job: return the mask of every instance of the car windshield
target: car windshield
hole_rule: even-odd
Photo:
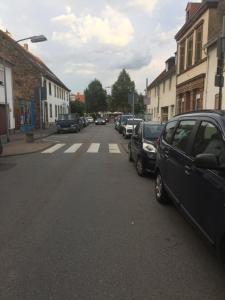
[[[143,135],[144,139],[151,140],[156,140],[160,135],[162,131],[163,127],[163,125],[159,125],[145,124],[143,130]]]
[[[142,119],[138,120],[134,120],[130,119],[131,120],[127,120],[127,125],[137,125],[141,120]]]
[[[58,120],[72,120],[76,119],[76,118],[75,114],[61,114],[58,116]]]

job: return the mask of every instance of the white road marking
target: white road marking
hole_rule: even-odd
[[[82,143],[76,143],[74,144],[65,151],[64,153],[75,153],[82,145]]]
[[[117,144],[109,144],[109,153],[121,153],[119,148]]]
[[[100,145],[100,143],[92,143],[87,151],[87,153],[98,153]]]
[[[42,152],[41,153],[45,154],[49,154],[54,152],[63,147],[64,146],[66,145],[64,144],[57,144],[53,146]]]

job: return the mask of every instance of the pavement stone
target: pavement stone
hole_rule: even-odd
[[[30,143],[25,141],[25,137],[26,137],[25,133],[23,133],[19,132],[15,134],[10,136],[10,142],[5,144],[3,144],[3,152],[0,156],[1,157],[13,156],[29,154],[34,153],[45,150],[49,147],[53,146],[55,144],[54,142],[44,141],[42,139],[56,133],[56,129],[54,128],[48,128],[50,129],[40,130],[36,130],[32,133],[34,133],[34,142]]]

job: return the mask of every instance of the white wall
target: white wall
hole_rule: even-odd
[[[215,107],[215,97],[219,92],[219,88],[214,86],[216,72],[217,68],[217,51],[216,46],[209,48],[208,55],[208,62],[206,80],[205,95],[205,99],[204,108],[209,109],[214,109]],[[223,97],[222,98],[222,109],[225,109],[225,88],[223,88],[222,93]]]
[[[47,102],[46,100],[48,107],[48,122],[51,123],[55,123],[55,121],[58,117],[59,112],[60,113],[68,113],[69,111],[69,103],[70,93],[65,89],[64,89],[53,82],[49,80],[46,79],[47,93]],[[52,105],[52,115],[51,117],[50,110],[50,105]],[[49,83],[51,83],[51,93],[50,95]],[[55,91],[55,87],[56,89],[56,94]]]
[[[176,76],[175,74],[171,76],[171,83],[170,85],[170,80],[169,78],[164,81],[165,83],[165,91],[163,88],[163,81],[159,86],[155,86],[149,90],[148,91],[148,96],[150,99],[150,103],[147,107],[148,111],[152,116],[152,121],[161,121],[161,108],[163,107],[167,107],[168,105],[169,111],[168,116],[169,120],[174,115],[175,111],[176,97]],[[173,113],[171,109],[173,105],[174,107],[174,113]],[[159,113],[157,112],[158,108],[158,102],[159,104]]]
[[[9,129],[13,130],[14,128],[15,130],[15,124],[14,109],[13,96],[12,77],[12,71],[11,67],[6,66],[5,68],[6,72],[6,79],[7,97],[7,101],[9,108]],[[1,104],[5,104],[5,86],[0,85],[0,102]],[[4,68],[2,64],[0,64],[0,69],[3,73],[4,72]]]

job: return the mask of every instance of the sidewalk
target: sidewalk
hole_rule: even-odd
[[[14,156],[27,154],[34,153],[45,150],[45,149],[50,147],[55,144],[53,143],[55,142],[49,142],[43,141],[43,138],[47,137],[57,132],[55,127],[53,128],[43,129],[38,130],[34,130],[34,142],[30,143],[26,142],[25,139],[25,133],[20,132],[16,132],[14,135],[10,135],[10,142],[5,144],[3,144],[3,152],[0,156],[1,157]]]

